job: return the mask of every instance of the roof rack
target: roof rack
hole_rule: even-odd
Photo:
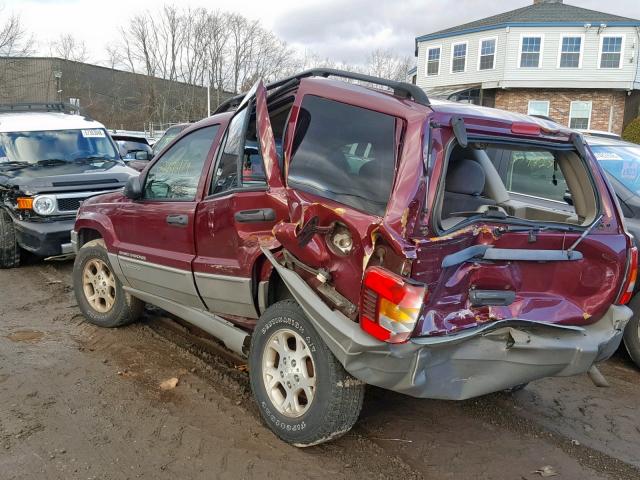
[[[24,103],[0,104],[0,112],[49,112],[72,113],[79,113],[79,108],[68,103],[56,102],[26,102]]]
[[[395,96],[410,99],[419,104],[426,106],[430,106],[430,102],[426,93],[419,87],[413,84],[385,79],[369,75],[328,68],[317,68],[304,71],[296,75],[271,83],[266,86],[267,90],[282,87],[286,90],[299,83],[303,78],[316,77],[336,77],[364,82],[387,87],[392,89]],[[214,114],[225,112],[240,104],[246,93],[243,93],[227,100],[218,106]]]

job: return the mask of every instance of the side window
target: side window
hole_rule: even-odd
[[[247,119],[247,108],[234,116],[229,125],[224,141],[224,145],[218,159],[210,190],[210,195],[222,193],[229,190],[239,188],[267,187],[263,160],[258,140],[256,136],[255,117],[255,112],[251,111],[251,118]],[[243,154],[239,154],[242,142],[244,142]],[[279,144],[276,148],[279,152]]]
[[[507,163],[505,185],[509,191],[564,203],[564,196],[568,188],[564,177],[553,156],[550,152],[525,151],[512,151]]]
[[[144,198],[150,200],[170,200],[189,201],[194,199],[204,163],[209,152],[218,129],[218,124],[200,129],[185,136],[172,146],[150,169],[146,178],[144,193]]]
[[[380,216],[384,214],[395,176],[395,145],[396,117],[310,95],[303,99],[296,128],[288,177],[289,186]]]

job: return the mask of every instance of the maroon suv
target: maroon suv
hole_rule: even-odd
[[[79,307],[90,322],[106,327],[120,326],[137,319],[147,301],[211,333],[232,350],[248,357],[253,393],[267,425],[283,440],[302,447],[326,441],[348,432],[359,416],[366,383],[424,398],[464,399],[518,386],[543,377],[575,375],[589,371],[615,351],[631,313],[627,306],[637,271],[637,253],[623,227],[622,216],[609,184],[579,135],[544,120],[486,108],[430,101],[417,86],[332,70],[312,70],[265,87],[260,81],[250,92],[221,106],[214,116],[193,125],[174,139],[124,191],[90,198],[80,208],[73,235],[77,253],[73,276]],[[558,208],[509,192],[487,153],[497,146],[549,169],[548,176],[526,178],[531,182],[560,183],[571,195],[573,208]],[[329,76],[348,78],[369,86],[328,79]]]

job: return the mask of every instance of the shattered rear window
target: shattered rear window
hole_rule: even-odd
[[[294,138],[293,152],[288,177],[288,186],[331,199],[360,210],[380,216],[384,214],[394,180],[395,164],[395,117],[315,96],[306,96],[303,100]]]

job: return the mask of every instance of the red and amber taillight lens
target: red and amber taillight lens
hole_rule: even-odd
[[[624,282],[619,296],[615,303],[619,305],[626,305],[631,299],[633,295],[638,272],[638,250],[636,247],[632,247],[629,251],[629,256],[625,282]]]
[[[360,314],[360,325],[363,330],[379,340],[391,343],[402,343],[409,339],[417,323],[426,293],[426,286],[410,283],[405,279],[389,271],[379,267],[369,267],[365,273],[361,297]]]

